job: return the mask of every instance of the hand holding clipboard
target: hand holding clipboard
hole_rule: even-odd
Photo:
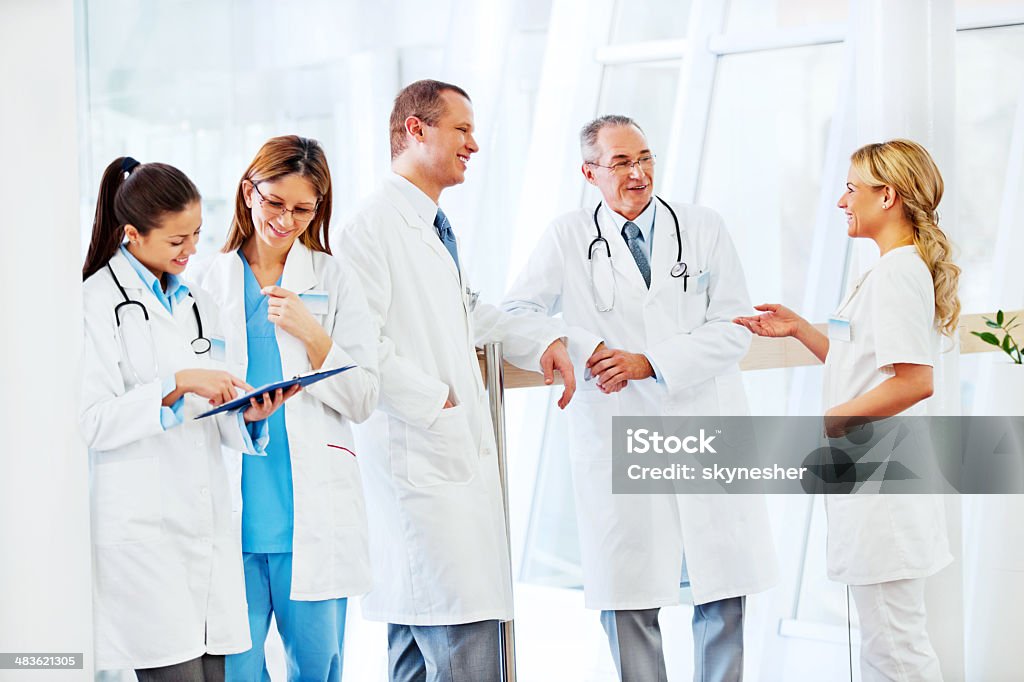
[[[273,393],[279,389],[286,390],[294,386],[304,387],[338,374],[353,368],[356,365],[349,365],[343,367],[298,375],[293,378],[267,384],[257,388],[250,392],[222,404],[195,417],[199,419],[225,412],[250,407],[250,399],[257,399],[264,394]]]

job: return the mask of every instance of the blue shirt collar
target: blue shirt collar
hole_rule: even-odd
[[[655,218],[656,209],[655,204],[655,200],[653,196],[646,208],[633,221],[627,221],[625,217],[614,211],[605,204],[607,211],[616,227],[619,234],[621,234],[626,222],[633,222],[639,229],[644,242],[649,244],[651,239],[651,234]]]
[[[129,252],[123,243],[119,249],[140,278],[146,288],[153,292],[157,299],[168,311],[172,312],[173,305],[179,302],[189,294],[188,288],[178,276],[166,272],[167,287],[165,292],[160,282],[151,271]]]

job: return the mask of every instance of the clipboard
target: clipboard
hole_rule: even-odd
[[[354,368],[357,365],[349,365],[343,367],[298,375],[290,379],[274,382],[258,387],[251,392],[224,403],[195,417],[196,420],[224,412],[249,407],[251,398],[257,398],[266,393],[280,389],[284,390],[296,385],[305,387]]]

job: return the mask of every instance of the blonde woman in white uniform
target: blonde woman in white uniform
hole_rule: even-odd
[[[951,245],[937,224],[936,208],[943,194],[943,178],[926,150],[914,142],[899,139],[863,147],[853,154],[845,191],[837,204],[847,215],[849,237],[873,239],[882,258],[860,278],[832,317],[828,337],[792,311],[776,303],[756,306],[763,314],[734,320],[760,336],[774,337],[793,336],[825,363],[824,387],[826,428],[830,436],[842,435],[856,420],[924,414],[924,402],[933,392],[933,369],[942,335],[953,336],[961,309],[957,294],[958,267],[951,261]],[[863,680],[942,680],[941,670],[926,630],[924,599],[925,579],[951,562],[941,499],[933,495],[827,495],[828,534],[827,559],[829,578],[850,585],[861,622],[861,668]]]

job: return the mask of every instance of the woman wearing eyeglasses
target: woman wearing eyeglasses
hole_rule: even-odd
[[[952,246],[938,225],[936,210],[943,193],[943,178],[925,148],[908,140],[898,139],[859,148],[852,156],[846,188],[837,205],[846,212],[849,237],[873,239],[882,258],[860,278],[830,320],[827,337],[789,309],[772,303],[755,307],[764,314],[734,320],[756,334],[771,337],[794,336],[823,362],[827,435],[839,438],[853,425],[897,415],[906,416],[925,414],[924,400],[933,394],[933,368],[938,356],[941,335],[954,336],[960,311],[957,287],[960,270],[952,261]],[[829,577],[850,586],[861,622],[861,671],[863,680],[940,681],[943,675],[926,629],[925,579],[951,563],[942,498],[929,495],[851,494],[825,496],[828,525],[827,562]]]
[[[127,157],[114,159],[102,176],[90,246],[83,270],[85,340],[80,425],[90,453],[95,652],[97,669],[135,669],[139,680],[223,680],[224,655],[245,650],[249,645],[239,540],[230,515],[231,491],[220,444],[248,454],[263,454],[265,420],[292,392],[252,401],[247,411],[194,420],[195,416],[252,387],[226,371],[217,307],[206,293],[179,278],[196,248],[202,220],[199,191],[179,169],[160,163],[143,164]]]
[[[269,420],[270,442],[266,459],[242,462],[240,474],[242,545],[252,649],[227,659],[228,680],[266,680],[264,645],[272,614],[282,638],[288,662],[289,678],[340,682],[347,597],[367,592],[370,582],[365,507],[350,423],[364,421],[378,405],[377,343],[372,334],[365,299],[357,279],[330,255],[328,236],[332,201],[330,173],[323,150],[317,141],[292,135],[268,139],[244,173],[238,186],[234,216],[226,244],[203,281],[222,307],[229,333],[229,368],[257,385],[310,371],[356,365],[354,369],[310,386]]]

